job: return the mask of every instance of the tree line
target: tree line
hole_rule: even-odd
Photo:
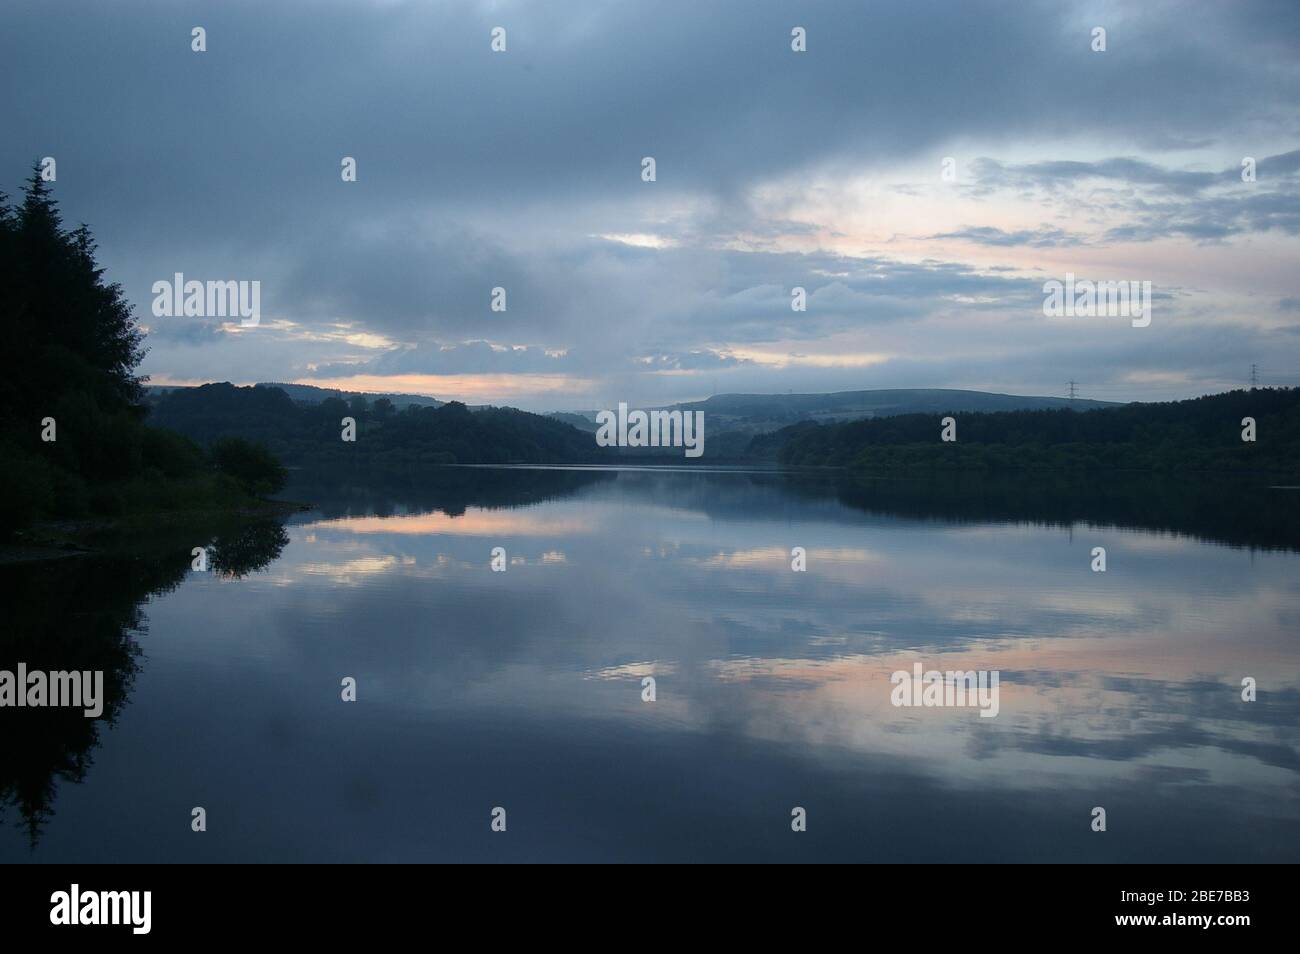
[[[1064,409],[955,414],[955,442],[941,441],[945,414],[914,414],[830,424],[803,422],[750,440],[748,456],[795,466],[838,466],[868,472],[919,470],[1005,471],[1033,469],[1108,469],[1216,471],[1265,470],[1300,471],[1300,388],[1267,388],[1235,391],[1175,402],[1141,403],[1078,412]],[[1249,428],[1242,423],[1248,418],[1255,423]]]

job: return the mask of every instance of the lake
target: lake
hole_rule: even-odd
[[[284,496],[315,505],[280,525],[261,523],[198,539],[121,543],[98,556],[0,567],[7,617],[0,667],[105,669],[110,705],[99,721],[65,710],[0,708],[0,861],[922,861],[1300,861],[1300,492],[1259,479],[1129,478],[885,481],[688,468],[673,470],[446,468],[396,474],[300,474]],[[969,706],[896,706],[893,673],[923,670],[998,672],[997,715]],[[191,547],[210,547],[210,570],[191,570]],[[193,808],[205,809],[206,831],[191,831]],[[355,701],[343,701],[345,678],[355,679]]]

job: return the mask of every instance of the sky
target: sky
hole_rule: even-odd
[[[1170,400],[1249,385],[1252,363],[1262,384],[1300,384],[1300,4],[1293,2],[1077,3],[669,0],[509,2],[223,0],[205,3],[4,0],[0,19],[0,190],[17,194],[34,161],[56,159],[55,193],[68,224],[90,224],[108,280],[119,282],[148,333],[142,371],[156,384],[285,381],[549,410],[662,404],[720,393],[947,387],[1052,395],[1118,400]],[[190,281],[260,281],[261,321],[255,328],[217,317],[155,317],[153,285],[180,272]],[[1142,328],[1121,317],[1045,317],[1043,282],[1078,279],[1151,282],[1152,323]],[[356,181],[343,181],[343,157],[356,159]],[[806,288],[806,311],[791,308],[794,288]],[[193,28],[206,30],[206,51],[192,50]],[[492,310],[493,288],[505,289],[505,311]],[[806,50],[792,50],[794,28],[805,30]],[[492,50],[495,27],[505,29],[505,51]],[[655,181],[643,179],[644,158],[655,159]]]

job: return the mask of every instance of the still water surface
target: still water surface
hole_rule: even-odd
[[[220,538],[215,572],[190,572],[190,540],[159,554],[69,560],[0,568],[8,623],[0,663],[110,669],[111,717],[95,723],[63,713],[0,710],[0,861],[860,860],[865,861],[1300,861],[1300,494],[1254,482],[1227,490],[1187,484],[1095,487],[863,484],[755,473],[448,468],[393,478],[304,476],[286,495],[318,505],[286,522]],[[1000,712],[891,706],[891,672],[927,668],[1000,671]],[[207,809],[207,832],[189,830],[193,806]],[[807,809],[807,832],[791,832],[792,807]],[[357,702],[340,700],[340,680],[357,679]],[[807,572],[791,571],[791,548],[807,550]],[[507,832],[489,830],[495,806],[507,809]],[[1257,679],[1258,701],[1242,702],[1241,680]],[[508,570],[489,570],[492,548],[505,548]],[[1106,808],[1107,832],[1091,831],[1093,807]],[[1107,572],[1090,570],[1095,546],[1106,547]],[[656,701],[642,701],[644,676],[656,679]]]

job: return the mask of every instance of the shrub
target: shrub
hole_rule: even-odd
[[[264,496],[275,493],[284,488],[287,478],[287,470],[264,444],[235,437],[225,437],[214,442],[210,451],[212,460],[219,473],[225,474],[237,480],[247,493]]]
[[[204,459],[202,449],[194,442],[180,434],[153,427],[144,427],[142,439],[142,459],[146,468],[155,468],[167,478],[183,478],[191,476],[201,471]]]

